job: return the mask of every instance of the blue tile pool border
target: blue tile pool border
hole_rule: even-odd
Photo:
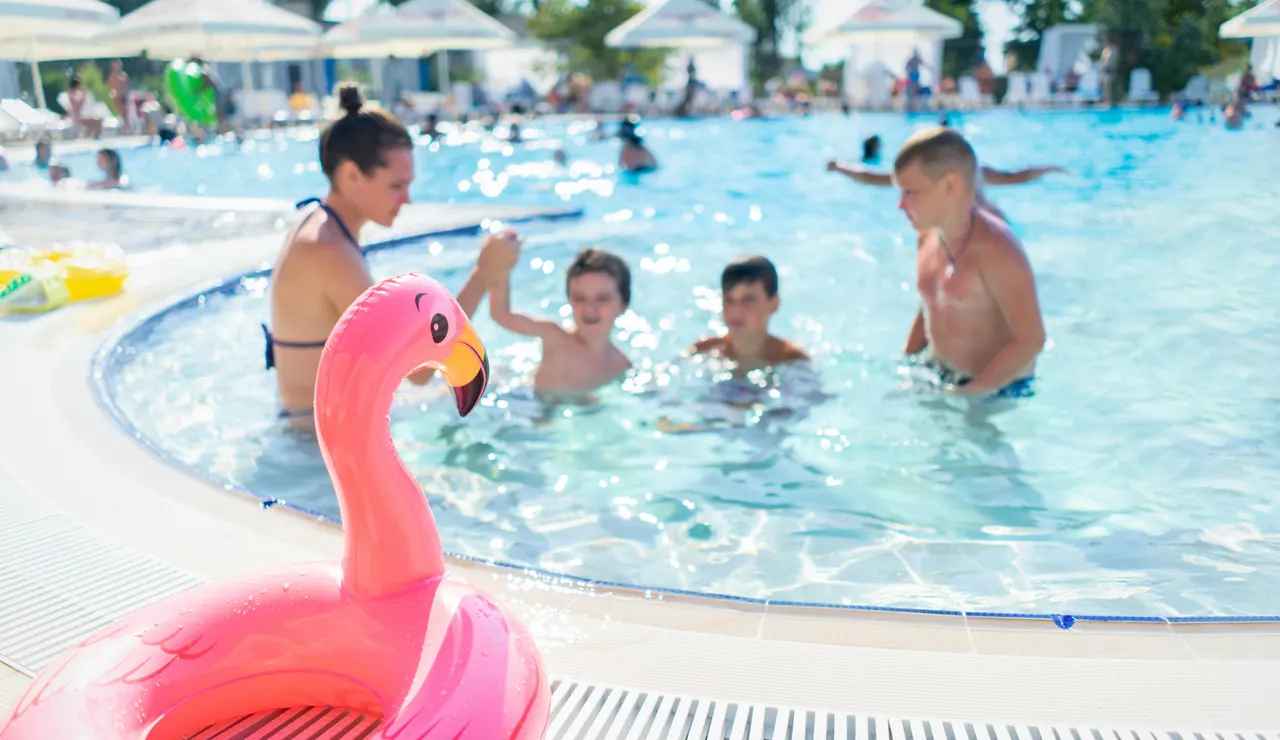
[[[445,550],[448,558],[480,564],[525,576],[536,577],[551,584],[590,589],[597,588],[659,599],[669,596],[701,599],[724,604],[805,609],[830,609],[852,612],[867,612],[989,619],[1047,621],[1067,631],[1078,622],[1104,622],[1184,624],[1280,623],[1280,616],[1119,616],[1052,613],[974,611],[844,604],[766,599],[713,592],[648,586],[589,578],[496,559],[484,558]],[[118,367],[116,361],[122,344],[136,334],[154,326],[172,312],[189,308],[210,296],[232,294],[241,289],[244,281],[269,275],[269,267],[213,281],[192,293],[172,301],[144,317],[124,322],[106,337],[95,352],[90,364],[89,382],[98,405],[123,431],[164,464],[225,491],[239,494],[258,502],[264,509],[278,507],[339,527],[337,520],[320,512],[273,498],[261,496],[246,488],[215,477],[179,459],[154,443],[134,425],[115,402],[108,382]],[[487,220],[476,224],[413,234],[370,244],[364,247],[366,252],[380,251],[429,238],[474,235],[486,228]],[[583,211],[575,210],[502,220],[509,223],[563,220],[582,217]]]

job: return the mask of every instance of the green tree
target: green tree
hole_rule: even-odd
[[[812,8],[803,0],[732,0],[734,11],[742,20],[755,29],[757,35],[752,47],[752,66],[751,75],[757,89],[761,89],[764,83],[783,72],[783,61],[780,50],[783,39],[792,34],[798,39],[810,22]]]
[[[977,63],[984,52],[982,30],[976,10],[976,0],[926,0],[925,6],[954,18],[963,24],[963,32],[959,38],[944,41],[941,76],[955,78],[970,71]]]
[[[1082,21],[1080,3],[1069,0],[1008,0],[1008,4],[1017,12],[1020,20],[1015,29],[1018,38],[1006,45],[1006,50],[1013,53],[1016,61],[1015,68],[1022,71],[1035,71],[1039,53],[1041,36],[1045,30],[1055,25]]]
[[[1245,47],[1241,42],[1219,38],[1218,30],[1221,23],[1253,6],[1256,0],[1085,0],[1082,16],[1101,24],[1107,36],[1115,42],[1119,51],[1117,73],[1120,93],[1126,88],[1131,70],[1143,66],[1151,71],[1154,89],[1164,96],[1183,88],[1200,68],[1218,63],[1225,57],[1242,53]]]
[[[621,78],[629,65],[634,65],[635,71],[655,84],[660,81],[667,52],[657,49],[630,50],[613,48],[605,45],[605,36],[616,27],[642,10],[644,6],[635,0],[544,0],[529,22],[530,33],[562,54],[562,71],[586,73],[596,80],[616,80]]]

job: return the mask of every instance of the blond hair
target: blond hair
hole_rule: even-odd
[[[921,131],[911,136],[898,153],[894,163],[894,172],[900,172],[913,165],[918,165],[928,178],[935,181],[950,173],[957,173],[965,183],[972,187],[976,186],[977,164],[976,155],[963,135],[951,128],[938,127]]]

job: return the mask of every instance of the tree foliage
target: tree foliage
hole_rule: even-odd
[[[811,6],[803,0],[732,0],[732,7],[737,16],[755,29],[757,35],[751,51],[751,77],[759,89],[766,81],[779,75],[783,70],[781,48],[783,40],[791,33],[798,39],[811,21]]]
[[[956,78],[971,71],[984,54],[982,30],[977,13],[977,0],[926,0],[925,6],[954,18],[963,24],[963,32],[959,38],[946,40],[944,44],[941,76]]]
[[[1244,47],[1240,42],[1219,38],[1218,29],[1223,22],[1254,5],[1255,0],[1082,0],[1008,0],[1021,17],[1019,40],[1009,47],[1017,56],[1019,69],[1034,69],[1039,50],[1039,37],[1048,28],[1062,22],[1092,22],[1102,25],[1104,36],[1116,44],[1118,51],[1118,73],[1122,88],[1126,86],[1131,69],[1142,67],[1151,70],[1154,89],[1165,95],[1181,89],[1200,68],[1214,64],[1226,56],[1240,53]]]

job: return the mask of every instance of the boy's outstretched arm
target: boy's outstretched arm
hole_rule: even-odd
[[[1003,185],[1022,184],[1038,179],[1046,174],[1066,172],[1063,168],[1055,166],[1040,166],[1021,170],[1005,171],[987,167],[982,168],[983,179],[986,184],[993,185]]]
[[[827,165],[827,170],[840,173],[862,184],[884,187],[892,186],[893,182],[890,174],[872,171],[861,167],[848,165],[832,159]]]
[[[497,324],[510,331],[523,336],[534,336],[545,340],[563,334],[563,330],[555,321],[536,318],[512,311],[510,307],[510,272],[518,259],[519,247],[512,239],[502,239],[486,245],[486,250],[496,250],[496,260],[503,268],[497,276],[491,286],[489,303],[491,316]]]

